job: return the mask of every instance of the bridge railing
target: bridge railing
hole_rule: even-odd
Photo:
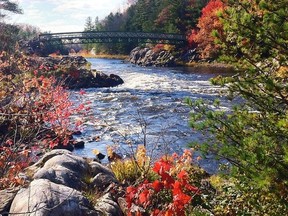
[[[123,32],[103,31],[91,31],[87,32],[77,32],[63,33],[59,33],[39,34],[39,41],[44,42],[57,42],[61,41],[65,44],[74,43],[83,43],[104,42],[115,42],[115,39],[119,39],[118,42],[120,42],[124,39],[128,40],[128,41],[137,39],[139,41],[154,41],[158,42],[162,40],[162,41],[175,42],[179,43],[183,42],[187,39],[184,35],[176,34],[157,33],[141,32]]]

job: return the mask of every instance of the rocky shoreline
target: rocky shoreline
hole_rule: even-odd
[[[76,216],[83,215],[96,216],[105,215],[122,216],[125,209],[125,200],[120,196],[124,194],[119,183],[110,169],[103,165],[91,159],[86,159],[78,156],[66,150],[54,150],[45,154],[37,163],[25,169],[25,173],[22,174],[26,181],[26,186],[19,188],[15,188],[12,190],[4,190],[0,191],[1,202],[0,203],[0,215],[25,215],[54,216]]]
[[[36,59],[40,62],[38,64],[38,68],[43,69],[47,69],[45,72],[52,75],[55,75],[57,79],[64,83],[64,85],[70,89],[92,88],[109,87],[114,87],[118,85],[125,83],[118,75],[112,74],[108,75],[96,70],[90,68],[90,64],[84,57],[80,56],[64,56],[62,57],[40,57]],[[51,71],[48,70],[52,69]]]
[[[146,48],[136,47],[130,53],[130,55],[128,61],[133,64],[135,64],[141,66],[152,66],[165,67],[169,67],[176,66],[175,57],[169,51],[161,50],[154,51],[152,48],[144,47]]]

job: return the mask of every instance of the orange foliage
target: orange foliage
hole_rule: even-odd
[[[219,47],[215,42],[215,38],[212,34],[214,30],[215,31],[220,35],[222,35],[223,27],[222,23],[221,23],[217,14],[219,12],[223,11],[224,7],[225,7],[222,1],[220,0],[211,0],[202,10],[202,14],[200,18],[197,26],[200,30],[194,29],[193,29],[188,37],[188,41],[192,47],[197,45],[198,49],[201,53],[202,58],[213,58],[217,52],[219,48]]]

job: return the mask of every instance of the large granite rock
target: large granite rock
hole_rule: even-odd
[[[71,89],[89,88],[110,87],[114,87],[118,85],[125,83],[118,75],[112,74],[108,75],[98,71],[89,69],[89,64],[85,58],[80,56],[66,56],[61,58],[60,58],[56,65],[57,71],[63,71],[59,73],[59,78],[64,81],[65,86]],[[44,60],[50,58],[41,58]],[[55,59],[54,62],[55,65]]]
[[[161,50],[154,51],[153,49],[147,48],[135,47],[130,53],[129,61],[134,64],[140,65],[143,66],[163,66],[167,67],[176,66],[175,58],[169,51]]]
[[[34,174],[33,179],[47,179],[55,183],[65,185],[75,189],[81,190],[86,187],[83,177],[88,173],[89,169],[88,163],[82,158],[74,155],[64,154],[66,155],[58,155],[52,158],[45,163],[43,167]]]
[[[96,209],[102,213],[106,216],[123,216],[123,214],[117,202],[114,201],[111,194],[109,193],[107,193],[99,199],[98,200],[95,206],[95,210]]]
[[[71,89],[89,88],[108,87],[113,87],[122,84],[123,80],[117,75],[113,74],[107,75],[103,73],[91,70],[91,65],[84,57],[80,56],[47,57],[26,56],[18,52],[11,57],[5,56],[0,58],[0,66],[2,62],[1,72],[14,76],[17,74],[25,72],[31,73],[32,70],[38,76],[42,75],[46,77],[54,76],[57,80],[59,84],[63,85]],[[6,64],[5,63],[11,60],[12,58],[13,64]],[[1,104],[6,103],[0,101]]]
[[[96,216],[100,215],[90,204],[88,200],[78,191],[72,188],[59,184],[54,183],[46,179],[38,179],[31,182],[28,188],[24,188],[19,191],[15,197],[12,203],[10,210],[10,214],[15,215],[22,215],[45,216],[78,216],[85,215]]]
[[[13,189],[9,189],[1,190],[0,193],[0,215],[6,216],[7,214],[8,216],[9,210],[13,200],[17,193],[20,188],[11,188]]]
[[[67,215],[104,215],[119,216],[123,215],[121,210],[117,202],[117,193],[114,197],[108,192],[119,183],[110,169],[99,163],[94,161],[90,161],[81,157],[75,155],[67,150],[53,150],[47,153],[36,163],[26,169],[26,173],[33,179],[27,188],[22,188],[15,196],[15,192],[10,194],[0,192],[1,199],[0,211],[5,212],[9,212],[9,214],[16,215],[58,216]],[[95,207],[91,206],[89,201],[84,195],[86,190],[89,194],[97,191],[97,197],[100,196]],[[98,193],[103,193],[102,196]]]

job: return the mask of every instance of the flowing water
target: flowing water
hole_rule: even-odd
[[[76,138],[86,142],[84,149],[76,150],[76,153],[88,157],[93,157],[92,149],[96,149],[105,154],[107,145],[119,146],[118,150],[124,155],[136,146],[145,143],[149,152],[153,151],[154,155],[177,152],[175,153],[181,153],[186,148],[188,143],[205,140],[205,136],[191,129],[188,124],[189,114],[190,108],[184,103],[184,99],[188,97],[194,99],[202,98],[212,100],[217,98],[221,101],[222,108],[228,110],[231,105],[221,94],[223,89],[216,86],[212,86],[208,80],[218,74],[198,73],[191,68],[178,67],[174,68],[140,67],[118,60],[96,59],[89,59],[94,69],[101,71],[107,74],[117,74],[124,80],[124,84],[111,88],[86,89],[85,101],[91,101],[92,113],[88,119],[84,126],[82,135]],[[214,172],[218,164],[211,158],[199,161],[200,165],[209,172]],[[195,156],[199,155],[196,151]]]

